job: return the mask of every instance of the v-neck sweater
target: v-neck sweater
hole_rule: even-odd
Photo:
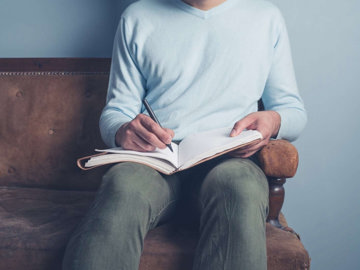
[[[133,119],[140,113],[147,113],[141,102],[146,97],[163,127],[173,129],[175,133],[174,140],[182,140],[187,134],[223,127],[231,127],[239,120],[250,113],[257,111],[257,101],[262,98],[266,110],[275,110],[281,115],[281,126],[277,137],[292,141],[297,138],[305,125],[307,118],[302,99],[299,94],[294,73],[288,36],[283,18],[278,8],[269,2],[261,0],[228,0],[209,10],[198,9],[180,0],[141,0],[130,5],[122,14],[115,38],[106,104],[100,119],[100,128],[103,139],[109,147],[115,147],[115,135],[120,126]]]
[[[188,4],[181,0],[171,0],[169,1],[174,1],[177,6],[184,10],[184,11],[204,19],[206,19],[212,16],[222,12],[229,8],[234,4],[240,0],[227,0],[220,4],[208,10],[202,10],[192,6]]]

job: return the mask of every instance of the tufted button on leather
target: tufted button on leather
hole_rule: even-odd
[[[15,168],[10,166],[9,168],[8,166],[8,174],[13,174],[17,171],[16,170]]]
[[[23,96],[23,93],[20,89],[17,93],[16,91],[16,97],[18,97],[18,98]]]
[[[51,135],[55,134],[55,130],[53,129],[49,129],[48,134]]]

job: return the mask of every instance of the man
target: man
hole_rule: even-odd
[[[194,262],[194,270],[266,269],[266,247],[265,224],[268,208],[268,188],[266,178],[257,166],[253,155],[273,138],[295,139],[304,127],[306,120],[306,114],[296,86],[286,29],[280,12],[270,3],[259,0],[143,0],[130,5],[122,15],[115,39],[107,101],[100,120],[100,127],[103,138],[109,147],[121,146],[127,149],[141,151],[153,151],[156,147],[164,149],[169,142],[181,140],[186,134],[223,127],[233,127],[230,136],[237,136],[243,129],[256,129],[262,133],[264,139],[259,143],[171,176],[165,176],[148,167],[132,163],[124,163],[113,166],[105,175],[94,203],[84,220],[74,234],[67,248],[62,269],[112,269],[137,270],[146,232],[174,215],[176,207],[185,200],[190,207],[186,211],[198,207],[200,238]],[[164,129],[146,115],[142,102],[146,96]],[[257,102],[261,97],[267,111],[257,112]]]

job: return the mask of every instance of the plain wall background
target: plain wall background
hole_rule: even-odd
[[[39,0],[0,0],[0,57],[111,57],[113,40],[117,25],[120,16],[119,11],[121,1],[113,0],[63,0],[59,1]]]
[[[299,140],[295,142],[300,154],[300,165],[296,178],[288,180],[286,186],[286,198],[283,210],[290,225],[302,236],[302,240],[312,257],[312,269],[336,270],[341,269],[360,269],[360,163],[359,153],[360,115],[360,84],[360,0],[337,1],[333,0],[301,0],[272,0],[280,8],[287,22],[299,87],[309,115],[309,121],[306,129]],[[65,0],[59,1],[37,0],[0,0],[0,57],[111,57],[113,38],[121,11],[131,0],[124,1],[108,0]]]

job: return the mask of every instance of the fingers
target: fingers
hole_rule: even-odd
[[[133,131],[137,136],[141,138],[150,145],[153,146],[157,147],[162,149],[166,147],[166,145],[163,141],[171,141],[171,139],[167,133],[163,131],[161,127],[157,124],[154,121],[153,123],[149,121],[145,120],[140,120],[140,123],[136,122],[134,122],[133,130]]]
[[[247,158],[253,155],[254,154],[267,144],[267,140],[263,140],[258,143],[249,145],[249,146],[238,149],[231,152],[229,154],[234,157],[245,158]]]
[[[260,150],[266,145],[269,143],[270,138],[267,136],[268,137],[263,137],[263,139],[255,143],[252,143],[246,146],[240,148],[229,153],[230,155],[234,157],[247,158],[251,156]]]
[[[248,151],[250,152],[245,152],[240,154],[240,153],[231,152],[230,155],[230,156],[240,158],[246,158],[250,157],[256,153],[258,151]]]
[[[141,124],[139,128],[140,136],[142,136],[145,140],[154,145],[161,148],[160,146],[163,145],[171,143],[173,136],[174,132],[169,129],[165,129],[163,128],[153,120],[149,117],[145,115],[137,115],[140,119]],[[141,128],[144,127],[145,129]]]
[[[170,144],[174,135],[173,131],[169,129],[165,129],[161,127],[154,121],[149,117],[140,113],[136,118],[129,122],[123,125],[119,130],[116,136],[117,143],[125,149],[139,151],[153,151],[157,148],[163,149],[166,148],[166,144]]]
[[[131,148],[127,148],[125,149],[130,149],[142,152],[148,152],[153,151],[157,148],[156,147],[150,144],[142,138],[140,137],[136,134],[134,134],[132,140],[131,139],[132,146]]]
[[[281,120],[279,113],[272,111],[263,111],[261,112],[255,112],[248,115],[242,119],[236,122],[230,135],[231,137],[236,136],[240,134],[244,129],[252,130],[256,129],[261,133],[264,139],[268,139],[272,137],[276,137],[280,128]]]
[[[163,128],[164,131],[165,129],[165,133],[166,132],[170,135],[171,139],[175,136],[175,134],[173,130],[167,128]]]
[[[256,129],[256,124],[255,126],[256,120],[255,116],[254,118],[253,115],[254,114],[249,114],[242,119],[235,123],[235,124],[230,134],[230,137],[233,137],[238,135],[245,129]]]

